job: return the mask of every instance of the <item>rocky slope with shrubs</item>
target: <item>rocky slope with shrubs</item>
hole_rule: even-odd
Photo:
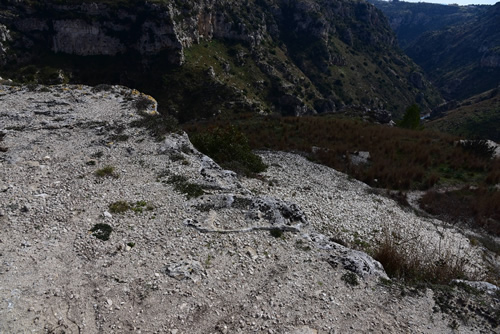
[[[339,172],[290,153],[264,152],[258,153],[268,168],[252,179],[221,168],[213,160],[197,151],[186,136],[156,112],[157,103],[149,96],[121,86],[33,86],[0,86],[0,220],[2,227],[0,234],[0,332],[13,333],[26,331],[57,333],[250,333],[382,333],[487,333],[499,330],[499,289],[490,284],[459,282],[446,286],[405,284],[386,275],[394,273],[394,267],[383,266],[366,253],[383,260],[385,254],[395,264],[410,258],[413,269],[418,263],[449,283],[447,274],[479,281],[488,278],[499,260],[457,229],[403,208],[382,193]]]
[[[299,1],[269,0],[234,1],[228,0],[206,1],[173,1],[166,0],[144,1],[2,1],[0,16],[2,26],[0,55],[2,75],[19,81],[51,84],[66,82],[97,84],[105,82],[136,87],[159,98],[163,107],[182,121],[234,112],[275,112],[290,115],[343,111],[347,106],[389,111],[395,117],[401,116],[407,106],[417,101],[425,111],[441,102],[441,98],[416,65],[398,49],[395,37],[382,13],[366,2],[355,0],[321,1],[317,0]]]

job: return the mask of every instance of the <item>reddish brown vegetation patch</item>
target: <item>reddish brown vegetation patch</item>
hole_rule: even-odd
[[[458,190],[441,193],[434,191],[429,191],[422,197],[421,202],[422,207],[428,212],[444,220],[455,223],[466,223],[483,228],[490,233],[500,236],[500,191],[483,187],[475,189],[467,187]]]

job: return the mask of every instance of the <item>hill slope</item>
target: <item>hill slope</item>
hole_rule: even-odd
[[[30,1],[2,1],[3,44],[5,49],[2,74],[27,82],[58,82],[66,80],[93,84],[118,83],[136,87],[158,96],[160,107],[176,115],[182,120],[236,112],[277,112],[290,115],[339,111],[346,105],[390,110],[396,117],[403,113],[406,107],[416,101],[426,110],[440,103],[440,96],[423,77],[419,68],[397,48],[395,37],[383,15],[372,5],[356,0],[321,1],[317,0],[299,1],[269,0],[244,1],[133,1],[61,2],[53,0],[44,2]]]
[[[500,142],[500,99],[499,88],[475,96],[460,102],[451,102],[435,110],[431,115],[431,121],[426,123],[426,127],[470,138],[488,139],[496,142]]]
[[[500,83],[500,32],[498,28],[500,20],[500,3],[490,6],[469,6],[463,7],[432,4],[418,4],[399,2],[393,2],[389,3],[377,1],[375,4],[388,16],[392,26],[396,31],[401,44],[408,55],[423,68],[433,83],[438,87],[445,98],[449,100],[461,100],[497,87]]]
[[[327,167],[315,164],[297,155],[282,153],[261,154],[269,168],[259,179],[248,179],[224,170],[194,149],[185,135],[168,133],[163,141],[156,141],[146,128],[136,127],[142,118],[154,109],[154,100],[133,90],[120,86],[93,88],[83,86],[23,87],[0,87],[0,122],[2,128],[0,160],[1,284],[0,331],[10,333],[31,330],[37,332],[130,332],[213,333],[264,332],[287,333],[377,332],[398,333],[404,331],[425,333],[448,332],[451,326],[464,332],[495,331],[498,327],[498,298],[493,295],[467,292],[464,286],[418,290],[379,279],[387,277],[380,265],[364,253],[344,247],[334,240],[373,245],[385,235],[395,235],[407,245],[414,243],[418,253],[439,266],[467,255],[467,271],[474,272],[487,270],[482,248],[475,246],[459,231],[402,209],[392,200],[376,194],[367,186]],[[143,98],[153,101],[144,109]],[[201,189],[203,195],[193,193],[192,188]]]
[[[456,6],[422,2],[417,3],[401,1],[391,1],[369,0],[372,3],[384,13],[388,19],[390,25],[398,37],[398,41],[403,50],[409,47],[425,33],[431,31],[436,31],[444,29],[449,26],[460,25],[466,22],[477,20],[477,16],[486,12],[490,6],[484,5]]]

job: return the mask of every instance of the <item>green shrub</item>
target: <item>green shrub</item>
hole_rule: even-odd
[[[283,238],[283,231],[281,229],[275,228],[270,230],[270,235],[274,237],[275,238]]]
[[[412,104],[411,106],[407,108],[402,120],[398,123],[398,126],[403,128],[412,129],[418,129],[421,127],[420,124],[420,109],[417,104]]]
[[[267,166],[263,163],[261,158],[253,153],[245,135],[234,126],[224,128],[218,127],[204,133],[196,134],[191,136],[191,141],[198,150],[212,158],[224,168],[232,170],[240,174],[247,175],[251,175],[265,171]]]
[[[134,105],[138,112],[143,112],[150,109],[154,104],[155,102],[151,99],[146,96],[142,95],[138,97],[137,97],[134,102]]]
[[[174,175],[169,178],[167,182],[173,185],[175,190],[186,195],[188,199],[195,198],[200,196],[204,194],[203,188],[200,185],[188,182],[186,177],[179,175]]]
[[[111,213],[123,213],[131,209],[131,207],[129,203],[125,201],[119,201],[112,203],[109,205],[109,209]]]
[[[159,141],[163,140],[168,133],[174,132],[178,130],[178,123],[177,119],[172,116],[168,115],[158,114],[151,114],[144,112],[140,112],[141,119],[130,122],[130,126],[135,127],[142,127],[148,129],[150,133],[155,139]],[[148,99],[145,100],[152,102]]]
[[[119,174],[115,173],[115,167],[111,166],[106,166],[102,168],[95,171],[94,174],[98,177],[111,177],[118,178],[119,176]]]
[[[353,272],[349,272],[351,271],[344,273],[341,277],[342,280],[346,283],[352,286],[356,286],[359,285],[358,276]]]

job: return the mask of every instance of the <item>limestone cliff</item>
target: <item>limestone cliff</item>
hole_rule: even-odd
[[[182,114],[180,118],[189,119],[196,110],[207,110],[203,117],[227,111],[244,110],[296,114],[339,111],[346,106],[363,106],[373,109],[387,109],[397,116],[411,103],[416,102],[426,109],[440,102],[439,95],[425,79],[416,86],[411,78],[420,73],[419,68],[397,49],[395,37],[383,15],[373,6],[363,1],[353,0],[319,1],[276,0],[240,1],[221,0],[201,1],[97,1],[93,2],[59,1],[10,1],[2,2],[3,11],[0,20],[15,37],[9,45],[12,51],[2,71],[23,81],[45,81],[29,65],[63,70],[69,80],[96,84],[104,82],[133,85],[159,96],[160,104]],[[203,103],[193,104],[181,96],[190,87],[183,87],[180,81],[186,82],[186,76],[194,76],[199,82],[189,84],[206,88],[201,93]],[[210,79],[199,75],[203,72],[210,72],[210,66],[214,74]],[[203,53],[195,47],[205,45],[207,49]],[[211,42],[221,43],[213,50]]]

